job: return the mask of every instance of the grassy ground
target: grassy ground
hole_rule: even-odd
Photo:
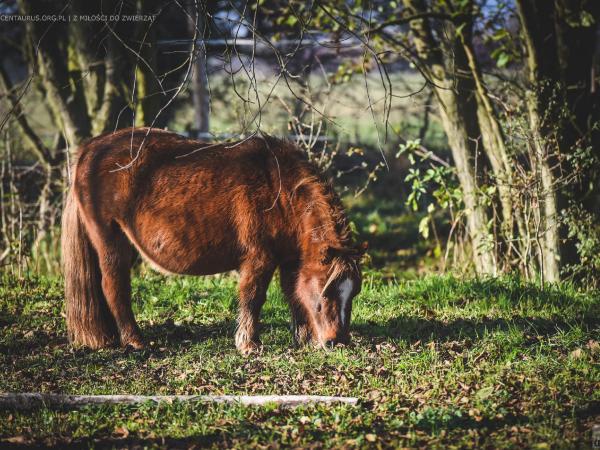
[[[434,239],[425,240],[419,233],[418,226],[423,214],[408,211],[403,201],[393,198],[382,189],[380,196],[378,192],[369,193],[356,197],[349,195],[344,198],[344,203],[348,209],[348,216],[351,221],[356,232],[356,239],[361,242],[368,242],[369,249],[368,253],[371,267],[375,267],[385,278],[392,278],[413,279],[424,273],[432,273],[440,263],[440,258],[433,257]]]
[[[0,445],[25,443],[118,446],[129,445],[187,447],[194,443],[219,447],[399,447],[404,446],[493,448],[523,446],[541,448],[591,446],[591,426],[600,422],[599,360],[600,300],[598,292],[583,294],[567,287],[541,290],[512,278],[498,281],[461,281],[445,276],[398,283],[384,282],[370,273],[353,311],[353,345],[328,352],[291,346],[287,309],[277,288],[272,287],[263,314],[263,353],[246,359],[235,352],[232,338],[235,321],[235,278],[227,277],[198,279],[149,277],[135,280],[134,295],[137,315],[151,346],[144,353],[113,349],[94,352],[71,349],[66,343],[60,283],[49,280],[16,281],[5,276],[0,289],[0,390],[96,394],[121,393],[150,394],[200,393],[205,394],[311,394],[359,396],[362,400],[360,406],[314,407],[291,409],[179,404],[132,407],[96,407],[72,412],[43,410],[30,413],[0,411]]]

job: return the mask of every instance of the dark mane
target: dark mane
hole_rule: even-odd
[[[331,229],[334,233],[333,243],[342,247],[350,247],[352,235],[351,229],[341,201],[335,190],[332,182],[325,172],[308,159],[308,155],[295,143],[287,139],[283,139],[264,134],[251,140],[255,142],[264,142],[267,149],[271,151],[278,162],[279,172],[287,160],[292,163],[294,177],[286,181],[289,189],[291,202],[300,195],[304,194],[305,199],[311,203],[313,213],[321,219],[323,226]],[[272,174],[273,179],[280,179],[281,173]]]

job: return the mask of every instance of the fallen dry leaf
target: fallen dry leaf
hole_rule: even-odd
[[[113,432],[113,436],[120,438],[127,438],[129,435],[129,431],[126,427],[122,426],[124,427],[116,427]]]
[[[577,348],[570,353],[570,357],[574,359],[578,359],[582,357],[583,355],[583,351],[581,348]]]

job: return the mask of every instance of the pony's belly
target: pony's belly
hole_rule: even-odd
[[[200,233],[190,235],[189,230],[186,234],[183,230],[179,234],[163,228],[158,230],[148,230],[136,233],[129,229],[126,233],[129,238],[144,260],[154,269],[162,273],[169,274],[196,275],[210,275],[238,269],[240,257],[236,249],[224,242],[207,241]]]
[[[239,258],[234,257],[231,255],[227,255],[221,254],[215,257],[204,254],[206,255],[201,255],[197,261],[185,271],[185,274],[190,275],[210,275],[227,272],[238,269],[239,267]]]
[[[200,254],[195,256],[195,261],[183,262],[170,258],[165,258],[164,255],[156,256],[145,255],[144,258],[153,269],[165,274],[194,275],[211,275],[226,272],[237,269],[239,265],[238,261],[234,258],[229,257],[222,255],[215,257],[203,254]]]

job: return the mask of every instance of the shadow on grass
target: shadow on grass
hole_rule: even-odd
[[[352,321],[351,333],[367,340],[379,341],[387,338],[403,340],[409,343],[426,340],[441,341],[452,341],[460,339],[480,339],[487,333],[506,332],[513,328],[527,334],[546,337],[568,329],[576,324],[589,331],[596,327],[600,327],[600,318],[592,314],[584,314],[579,318],[570,320],[517,316],[509,319],[495,318],[459,319],[448,321],[431,318],[420,318],[412,316],[396,316],[385,322],[368,322]],[[171,353],[185,347],[211,340],[215,341],[222,339],[233,340],[236,326],[235,320],[230,319],[208,324],[196,323],[176,324],[170,319],[162,323],[142,324],[142,332],[145,340],[148,345],[146,350],[135,352],[117,347],[101,352],[88,349],[73,349],[72,353],[77,356],[99,355],[95,359],[102,360],[113,359],[125,353],[132,353],[136,359],[142,360],[151,355],[160,357],[164,353]],[[68,343],[65,335],[51,331],[35,330],[27,337],[19,337],[0,345],[0,353],[14,357],[48,353],[57,348],[68,349]],[[289,323],[281,320],[262,320],[263,331],[267,326],[272,329],[289,330]],[[554,299],[560,302],[564,301],[560,295]]]
[[[516,329],[529,334],[545,337],[550,336],[577,324],[589,330],[600,326],[600,318],[584,317],[577,320],[569,321],[520,316],[509,319],[493,318],[471,319],[459,319],[448,321],[433,319],[417,318],[409,316],[398,316],[386,322],[352,322],[351,333],[368,340],[372,339],[376,341],[386,338],[398,339],[413,343],[426,340],[441,341],[452,341],[462,339],[477,340],[488,334]],[[88,349],[73,349],[73,354],[82,356],[98,353],[100,359],[119,357],[125,352],[130,352],[142,359],[150,355],[159,356],[166,351],[170,352],[209,340],[233,339],[236,325],[235,320],[225,320],[211,324],[199,324],[191,323],[180,325],[175,324],[171,321],[142,327],[143,335],[148,345],[146,350],[135,352],[117,347],[112,348],[113,352],[100,352]],[[37,331],[32,337],[16,339],[9,343],[0,346],[0,353],[13,357],[47,352],[49,348],[69,346],[66,337],[50,333]],[[281,321],[269,321],[265,323],[268,327],[289,331],[289,323]]]
[[[226,442],[222,433],[213,433],[210,434],[180,438],[170,437],[169,436],[154,438],[128,437],[128,438],[104,437],[76,438],[78,439],[62,438],[57,438],[53,437],[42,440],[36,440],[30,441],[26,440],[22,443],[0,442],[0,446],[4,449],[58,448],[63,449],[80,449],[84,448],[107,449],[134,449],[157,448],[181,449],[200,448]]]
[[[153,342],[157,343],[156,348],[149,346],[144,351],[133,351],[116,346],[109,348],[112,352],[108,353],[84,348],[72,349],[73,354],[80,356],[98,354],[100,359],[109,359],[119,356],[125,352],[140,355],[142,360],[144,356],[155,355],[163,352],[158,347],[180,347],[185,344],[190,345],[212,339],[232,336],[235,329],[235,320],[226,320],[211,324],[188,324],[178,325],[167,319],[164,323],[142,326],[142,334],[147,344]],[[31,336],[16,338],[6,344],[0,344],[0,354],[15,356],[27,356],[46,353],[56,347],[68,348],[69,344],[66,336],[52,332],[36,330],[31,332]]]
[[[182,325],[175,324],[170,320],[165,322],[142,327],[142,332],[146,341],[150,342],[154,340],[163,342],[168,345],[187,343],[193,344],[202,342],[208,339],[213,339],[222,337],[233,336],[236,325],[235,320],[225,320],[210,324],[187,323]]]
[[[485,318],[472,320],[468,319],[459,319],[448,321],[399,316],[384,323],[369,322],[365,323],[354,323],[351,330],[365,338],[391,338],[404,339],[410,343],[430,339],[436,341],[450,341],[468,338],[472,340],[482,338],[486,333],[505,332],[511,329],[515,329],[539,336],[551,336],[576,324],[583,326],[589,330],[600,325],[600,319],[587,317],[569,322],[562,320],[555,320],[533,317],[515,317],[511,319],[497,319]]]

